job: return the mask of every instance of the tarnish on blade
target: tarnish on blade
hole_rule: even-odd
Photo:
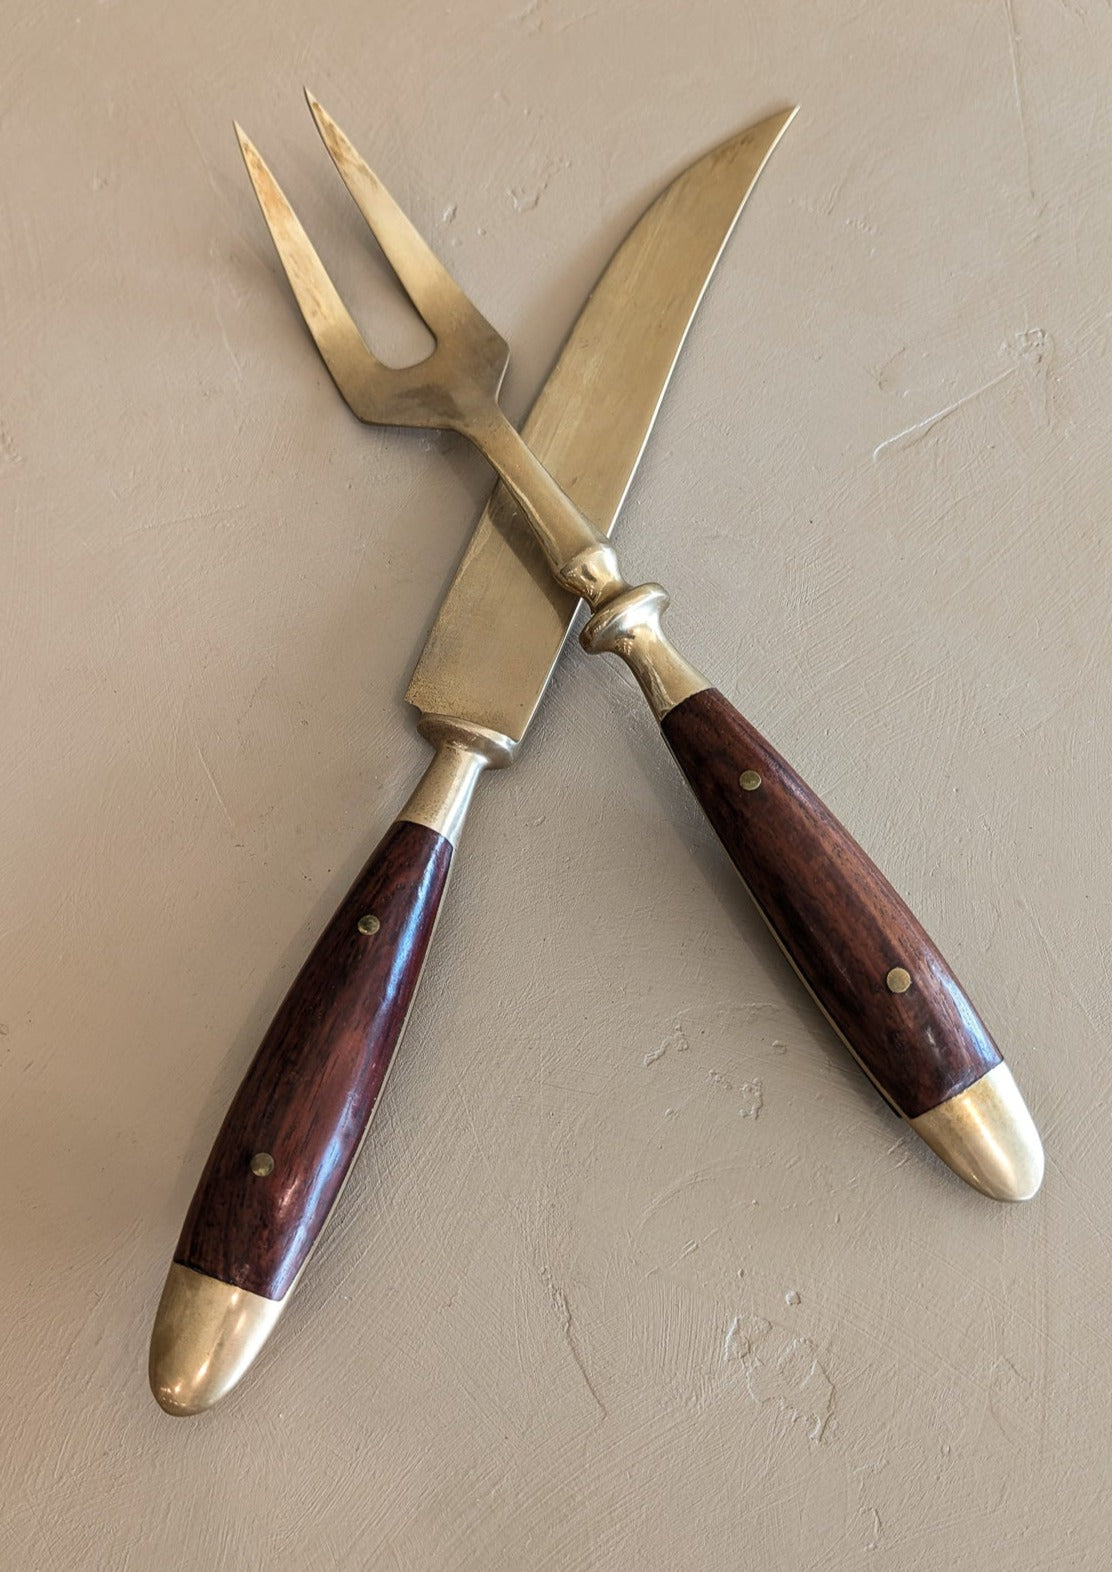
[[[559,483],[600,530],[610,533],[636,470],[683,342],[716,264],[763,166],[796,112],[795,108],[773,115],[718,146],[679,175],[644,214],[616,252],[588,300],[522,430],[525,440]],[[579,601],[557,586],[529,529],[507,492],[500,485],[485,508],[413,673],[405,697],[425,715],[445,716],[482,726],[518,743],[530,724],[572,622]]]

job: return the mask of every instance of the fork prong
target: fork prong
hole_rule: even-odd
[[[405,290],[435,338],[467,327],[502,344],[500,337],[469,300],[344,133],[306,87],[305,96],[323,142],[340,175]]]
[[[362,395],[382,369],[365,343],[286,196],[253,143],[236,122],[235,129],[249,175],[267,225],[290,284],[310,332],[341,394],[358,414]]]

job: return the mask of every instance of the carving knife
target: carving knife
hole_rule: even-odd
[[[185,1416],[210,1408],[244,1376],[280,1317],[350,1171],[373,1114],[413,1000],[474,788],[485,769],[510,765],[535,714],[579,603],[556,584],[508,492],[498,486],[484,511],[412,676],[406,697],[419,710],[418,728],[434,747],[433,760],[315,946],[277,1013],[229,1109],[191,1203],[158,1308],[151,1340],[149,1373],[154,1396],[168,1413]],[[594,289],[522,430],[534,451],[598,527],[611,530],[639,461],[682,344],[717,261],[764,164],[796,111],[771,116],[712,150],[679,175],[636,223]]]

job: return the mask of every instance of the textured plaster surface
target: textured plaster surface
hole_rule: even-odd
[[[0,1223],[1,1568],[377,1568],[421,1572],[1043,1569],[1107,1568],[1112,1368],[1109,892],[1112,420],[1112,13],[1096,1],[559,4],[555,1],[4,4],[0,92]],[[489,480],[483,463],[453,440],[364,431],[339,404],[280,279],[231,135],[238,116],[271,159],[384,351],[403,359],[421,340],[386,299],[299,97],[305,80],[339,116],[513,347],[507,407],[522,414],[590,284],[627,226],[669,175],[733,129],[796,98],[804,107],[755,194],[704,305],[619,531],[630,571],[670,586],[673,633],[823,793],[921,913],[997,1033],[1046,1137],[1048,1177],[1035,1203],[1006,1211],[968,1191],[893,1119],[832,1039],[757,923],[620,670],[570,651],[517,767],[483,785],[401,1060],[340,1213],[260,1366],[220,1410],[185,1424],[164,1418],[145,1389],[148,1329],[183,1212],[226,1103],[299,961],[424,764],[400,695]]]

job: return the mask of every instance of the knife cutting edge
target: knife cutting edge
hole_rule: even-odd
[[[168,1413],[184,1416],[210,1408],[242,1379],[272,1332],[342,1189],[366,1132],[408,1016],[475,786],[483,771],[512,763],[539,704],[580,602],[554,582],[511,496],[499,485],[485,508],[411,678],[406,697],[419,711],[418,728],[436,749],[431,763],[316,945],[283,1002],[230,1107],[190,1206],[156,1315],[150,1346],[150,1379],[155,1398]],[[769,117],[710,151],[678,176],[648,209],[610,260],[522,429],[532,449],[599,528],[613,529],[684,340],[715,266],[764,164],[794,115],[793,109]]]

